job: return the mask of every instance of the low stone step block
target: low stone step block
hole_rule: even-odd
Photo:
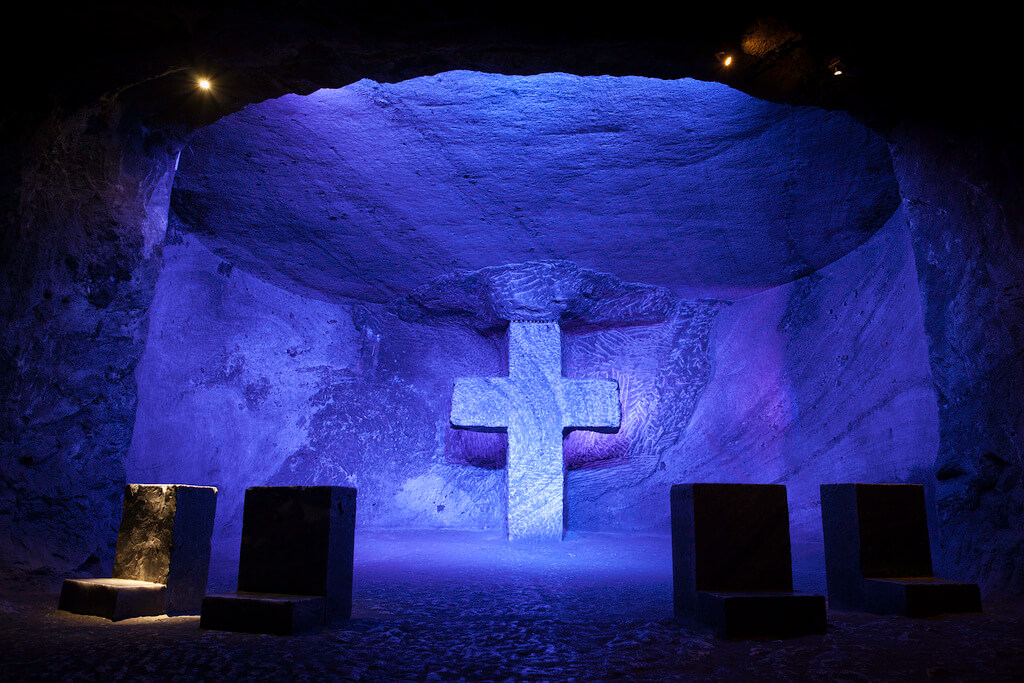
[[[697,598],[696,619],[712,627],[718,635],[727,638],[784,638],[826,633],[826,605],[824,596],[790,592],[769,592],[747,593],[721,592],[699,592]]]
[[[879,614],[895,614],[918,618],[924,618],[944,614],[982,612],[980,589],[977,584],[933,578],[890,578],[886,579],[864,579],[867,611]]]
[[[672,485],[670,497],[671,507],[675,614],[678,618],[693,615],[696,606],[699,591],[733,593],[791,592],[793,588],[787,495],[783,485],[695,483]]]
[[[114,621],[143,616],[154,616],[166,613],[166,586],[162,584],[137,580],[113,578],[92,578],[90,579],[68,579],[63,582],[58,604],[58,609],[73,613],[103,617]]]
[[[714,628],[720,635],[730,638],[780,638],[826,632],[826,604],[824,596],[808,595],[793,591],[787,492],[784,486],[717,483],[692,483],[672,485],[670,496],[672,535],[674,605],[676,618],[693,618]]]
[[[317,629],[324,626],[328,600],[323,596],[311,596],[239,592],[230,594],[208,595],[203,600],[199,628],[238,632],[278,635],[291,635]]]

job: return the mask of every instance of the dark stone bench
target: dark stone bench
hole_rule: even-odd
[[[682,619],[691,618],[713,627],[719,635],[730,638],[785,637],[824,633],[826,629],[825,597],[793,592],[788,507],[785,487],[780,485],[722,484],[680,484],[672,487],[671,498],[674,598],[675,616]]]
[[[203,599],[200,628],[243,632],[288,635],[317,628],[331,622],[350,618],[351,608],[356,492],[354,488],[322,486],[302,487],[254,487],[247,489],[245,497],[237,593],[207,596]]]
[[[945,613],[980,612],[982,608],[979,587],[975,584],[934,578],[933,572],[923,486],[909,484],[824,484],[820,488],[829,601],[831,608],[915,617],[927,617]]]
[[[113,620],[170,613],[195,613],[199,610],[207,585],[217,488],[197,486],[128,484],[125,489],[122,517],[116,545],[113,578],[68,579],[63,582],[58,609],[80,614],[100,616]]]

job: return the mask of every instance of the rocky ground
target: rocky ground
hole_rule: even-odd
[[[726,641],[695,625],[672,619],[669,544],[666,538],[586,535],[548,546],[507,546],[491,533],[364,534],[358,541],[353,620],[317,633],[288,638],[199,630],[196,616],[141,618],[116,623],[56,611],[54,591],[7,591],[0,600],[0,680],[159,680],[170,679],[586,681],[599,680],[1018,680],[1024,663],[1024,610],[1019,603],[986,603],[986,613],[919,620],[829,611],[829,634],[778,641]],[[214,588],[224,581],[215,566]]]

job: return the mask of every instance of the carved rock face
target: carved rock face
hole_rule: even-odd
[[[907,313],[906,304],[924,296],[932,372],[938,389],[942,452],[933,469],[930,458],[918,458],[929,481],[937,472],[941,489],[938,492],[948,557],[965,575],[989,575],[995,585],[1020,593],[1022,427],[1019,379],[1021,376],[1020,154],[1004,139],[986,137],[994,131],[983,125],[975,138],[920,124],[945,117],[951,109],[969,113],[969,119],[1013,118],[1012,88],[1004,88],[1015,62],[993,58],[991,50],[1015,42],[992,40],[993,28],[987,19],[984,31],[974,31],[984,50],[970,46],[970,25],[962,15],[953,18],[961,49],[929,56],[944,63],[922,71],[916,59],[893,59],[893,51],[913,57],[943,31],[907,31],[921,26],[919,13],[895,25],[889,16],[881,41],[864,40],[880,24],[870,14],[844,22],[847,44],[856,47],[866,59],[874,53],[874,69],[864,68],[875,88],[854,88],[835,99],[831,87],[809,101],[827,101],[842,109],[848,105],[877,122],[907,119],[907,125],[890,138],[908,212],[917,268],[924,285],[920,294],[914,286],[917,274],[895,280],[899,287],[878,291],[898,298],[866,309],[892,313],[869,319],[881,342],[844,372],[842,388],[854,381],[862,396],[882,396],[866,385],[889,382],[892,368],[928,389],[933,385],[927,364],[915,365],[917,345],[925,342],[916,327],[920,315]],[[123,151],[120,125],[100,125],[91,115],[83,131],[58,117],[54,149],[33,151],[26,166],[43,161],[38,177],[20,166],[22,149],[10,149],[11,167],[0,170],[5,191],[27,176],[29,194],[3,193],[0,202],[34,236],[20,251],[31,254],[41,245],[39,263],[31,258],[3,265],[22,314],[6,328],[0,355],[9,361],[2,374],[7,397],[0,419],[6,435],[17,437],[1,444],[15,454],[3,474],[9,486],[0,498],[0,516],[10,520],[11,537],[0,539],[0,554],[13,568],[33,570],[39,567],[95,572],[103,562],[109,568],[111,532],[124,481],[123,461],[135,417],[135,383],[131,380],[141,352],[158,260],[138,268],[136,251],[160,237],[150,229],[156,224],[138,217],[148,198],[161,196],[164,173],[172,168],[177,146],[152,144],[167,131],[148,129],[145,143]],[[210,293],[209,307],[180,307],[183,332],[172,340],[166,304],[154,315],[168,341],[151,338],[144,380],[141,381],[137,452],[150,448],[155,461],[160,452],[192,458],[179,467],[192,474],[204,471],[193,464],[205,462],[207,442],[223,448],[218,464],[239,462],[239,470],[254,463],[238,456],[243,444],[236,434],[220,427],[219,438],[196,444],[191,437],[211,437],[204,424],[174,422],[179,415],[193,416],[195,407],[208,408],[217,419],[238,426],[244,421],[224,408],[257,413],[268,419],[245,424],[269,437],[247,445],[262,454],[274,449],[289,456],[285,472],[312,452],[321,471],[334,471],[322,456],[336,439],[348,453],[377,416],[405,425],[395,451],[410,451],[410,444],[430,442],[430,424],[416,430],[405,417],[422,413],[435,387],[413,389],[398,379],[384,383],[373,393],[347,375],[370,376],[378,368],[394,369],[395,349],[408,339],[389,338],[364,309],[354,309],[351,322],[324,304],[321,319],[305,314],[324,302],[296,303],[296,318],[280,313],[276,289],[255,279],[243,283],[241,268],[226,288],[231,263],[183,272],[179,246],[167,249],[176,270],[164,282],[164,299],[185,299],[187,294]],[[323,8],[285,29],[278,15],[248,9],[217,20],[188,22],[191,39],[182,41],[181,21],[135,7],[113,22],[111,12],[70,14],[64,17],[67,35],[56,34],[58,17],[21,26],[45,34],[47,53],[62,89],[80,91],[72,103],[91,93],[112,92],[145,74],[160,74],[166,66],[186,62],[198,45],[216,46],[227,60],[252,65],[235,83],[245,88],[230,106],[292,91],[305,92],[313,84],[347,83],[354,73],[389,81],[468,63],[526,73],[544,70],[671,76],[706,73],[697,67],[707,56],[687,38],[680,38],[675,22],[665,22],[661,14],[632,17],[641,20],[683,50],[667,64],[651,62],[651,44],[616,43],[594,61],[595,45],[561,49],[570,36],[551,30],[551,42],[542,45],[521,39],[494,50],[495,35],[464,17],[437,16],[431,3],[428,17],[406,12],[385,18],[381,26],[401,21],[416,29],[408,34],[416,36],[382,53],[378,41],[366,40],[365,27],[347,21],[326,21]],[[808,451],[795,458],[810,465],[830,462],[831,434],[844,434],[840,446],[851,439],[842,429],[858,410],[842,411],[844,419],[832,420],[831,407],[848,405],[828,397],[841,388],[818,376],[849,355],[853,315],[863,309],[863,289],[847,277],[828,273],[828,268],[734,310],[714,336],[720,367],[737,362],[751,369],[759,361],[800,363],[787,372],[797,378],[795,397],[783,402],[760,401],[762,395],[777,398],[759,372],[721,372],[700,404],[707,404],[718,387],[749,386],[742,408],[752,418],[739,420],[731,431],[735,411],[718,414],[698,404],[690,430],[695,454],[715,450],[706,448],[705,440],[720,450],[741,454],[779,444],[778,453],[792,453],[792,443]],[[683,402],[681,422],[670,421],[666,433],[646,430],[647,425],[664,423],[663,412],[679,403],[664,398],[701,383],[707,365],[679,352],[674,340],[685,336],[688,326],[653,327],[581,335],[567,344],[567,369],[589,364],[597,356],[607,366],[618,359],[630,360],[632,377],[615,368],[612,373],[652,418],[635,424],[637,438],[649,441],[632,453],[649,453],[650,460],[635,458],[643,467],[665,465],[661,443],[674,443],[693,410],[693,400]],[[242,242],[232,242],[231,230],[240,227],[215,224],[205,237],[219,254],[244,264],[265,279],[293,289],[322,295],[324,282],[308,261],[274,257],[328,252],[333,242],[320,239],[320,223],[305,225],[284,239],[275,230],[291,230],[297,223],[275,226],[271,218],[289,213],[253,212],[252,231],[237,229]],[[366,116],[350,116],[344,120],[351,126],[344,144],[335,146],[357,155],[382,151],[376,140],[367,145],[363,132],[395,143],[389,149],[415,147],[413,139],[390,135],[415,112],[383,97],[411,84],[377,87],[363,82]],[[576,472],[579,475],[607,477],[577,487],[599,504],[580,506],[579,524],[601,524],[610,516],[627,518],[633,494],[618,493],[608,481],[615,469]],[[805,51],[804,43],[793,43],[776,65],[758,74],[759,89],[749,80],[742,89],[769,95],[776,101],[803,101],[794,50]],[[785,27],[763,25],[742,33],[742,19],[699,26],[702,35],[730,39],[743,34],[743,50],[750,55],[768,54],[788,39]],[[344,262],[344,284],[353,295],[380,294],[379,281],[368,282],[363,289],[354,273],[382,262],[417,286],[432,279],[419,273],[406,275],[404,261],[391,262],[379,255],[376,242]],[[277,439],[290,408],[302,399],[286,391],[285,377],[297,377],[313,386],[311,426],[308,439]],[[224,166],[249,174],[223,194],[235,202],[272,185],[284,188],[284,170],[266,164],[261,174],[245,167],[255,162],[223,159]],[[882,452],[902,454],[928,451],[902,418],[893,444],[885,439],[859,438],[861,456],[855,461],[878,464]],[[461,334],[422,363],[432,373],[447,362],[453,372],[470,372],[469,363],[459,365],[476,333]],[[460,184],[454,194],[436,193],[437,202],[458,199],[457,213],[472,203],[463,194],[482,182],[456,173],[474,157],[463,153],[451,159],[451,178]],[[22,110],[29,98],[17,79],[41,89],[55,87],[37,69],[16,69],[10,111]],[[610,273],[612,264],[632,271],[619,276],[627,282],[652,282],[647,272],[634,268],[658,260],[618,252],[608,267],[586,264]],[[795,437],[777,417],[787,406],[801,406],[804,424],[814,425],[813,438]],[[445,119],[450,130],[472,127],[470,117],[441,117],[457,107],[418,106],[422,122]],[[536,136],[530,142],[592,140],[599,146],[615,132],[577,127],[578,135]],[[798,252],[799,241],[774,249],[755,234],[756,252],[766,268],[772,259]],[[834,184],[843,163],[824,163],[806,171],[820,186]],[[259,139],[236,135],[231,147],[251,145],[269,153],[303,149],[293,143],[260,146]],[[509,262],[568,257],[567,253],[538,253],[536,238],[531,251],[501,255]],[[785,336],[780,359],[742,341]],[[265,346],[240,349],[224,331],[262,334]],[[280,120],[276,128],[284,141],[287,127],[302,132],[312,145],[319,132],[300,127],[302,116]],[[203,132],[184,155],[179,180],[186,180],[195,154],[207,148]],[[893,418],[881,410],[877,420],[860,420],[852,433],[885,434],[878,427]],[[445,497],[448,507],[434,515],[435,506],[416,507],[416,520],[449,518],[455,506]],[[418,249],[425,263],[430,259],[447,268],[454,256],[445,250]],[[275,353],[312,371],[296,375],[293,368],[260,363]],[[324,360],[364,339],[349,364]],[[635,99],[623,105],[652,123],[645,106],[663,106]],[[843,161],[838,137],[824,134],[825,149],[840,156],[818,155]],[[289,209],[317,202],[319,188],[312,187],[313,196],[279,203]],[[650,368],[667,368],[685,379],[682,383],[660,379]],[[487,242],[489,233],[457,233],[470,246]],[[714,254],[697,248],[697,265],[715,266]],[[141,41],[131,19],[143,17],[150,32]],[[165,110],[167,89],[150,91],[154,104]],[[441,27],[456,19],[463,35],[454,39]],[[798,316],[771,304],[791,296]],[[394,127],[362,126],[373,118],[391,117]],[[954,81],[959,85],[959,97],[949,98],[951,74],[970,74]],[[800,110],[792,112],[846,121],[843,115]],[[240,312],[247,293],[264,306]],[[879,272],[878,285],[889,281],[891,275],[869,265],[868,272]],[[745,317],[765,325],[745,334]],[[394,171],[404,168],[390,158],[377,165]],[[796,201],[788,206],[800,217],[809,206]],[[103,54],[81,59],[89,47],[102,46]],[[472,370],[500,373],[500,367],[483,368],[475,357]],[[125,96],[175,79],[157,79]],[[618,31],[626,13],[608,16]],[[392,192],[400,194],[392,175],[350,173],[390,178]],[[813,515],[794,512],[794,522],[813,520]],[[754,140],[735,136],[736,151]],[[261,109],[276,103],[252,107],[248,112],[258,120]],[[380,466],[400,478],[391,460]],[[440,479],[418,475],[409,479],[431,483]],[[192,189],[212,191],[193,177]],[[323,54],[344,57],[334,60],[333,72]],[[883,469],[887,476],[902,476],[903,470]],[[552,177],[533,174],[542,187]],[[508,164],[526,158],[518,153],[507,157]],[[736,197],[738,186],[719,182]],[[342,282],[329,267],[318,271]],[[514,24],[509,16],[500,16],[503,28]],[[912,326],[897,326],[892,319],[905,318]],[[406,356],[416,356],[416,344],[408,344]],[[578,29],[579,15],[564,16]],[[208,109],[203,122],[213,120],[216,109]],[[624,457],[630,451],[618,443],[615,450]],[[427,45],[418,36],[440,36]],[[806,53],[803,66],[809,67],[814,53]],[[243,358],[251,362],[243,369],[235,362]],[[460,346],[458,353],[444,351],[446,346]],[[553,123],[553,116],[529,121]],[[188,330],[195,321],[209,327]],[[256,468],[253,476],[264,477],[268,472]],[[828,344],[816,344],[824,331]],[[466,513],[475,525],[482,517]],[[693,6],[680,10],[693,17]],[[701,315],[693,327],[703,329]],[[816,354],[804,362],[808,348]],[[909,411],[920,418],[928,411]],[[599,194],[596,190],[585,197],[588,201]],[[691,276],[686,267],[674,271]]]
[[[148,486],[129,483],[126,490],[114,566],[114,577],[165,584],[168,577],[176,508],[176,491],[174,487],[161,485]]]
[[[681,297],[731,298],[763,290],[813,272],[862,244],[895,211],[898,193],[884,141],[845,114],[762,102],[717,83],[547,74],[527,77],[452,72],[391,85],[362,81],[344,88],[262,102],[221,120],[197,133],[182,154],[172,206],[189,229],[220,257],[275,284],[303,294],[385,303],[447,273],[542,260],[564,260],[629,281],[663,286]],[[537,301],[509,297],[512,312],[531,316]],[[573,292],[550,291],[553,301]]]
[[[183,244],[164,249],[167,263],[154,306],[128,472],[147,478],[190,473],[225,490],[220,538],[233,545],[245,485],[343,484],[360,488],[362,525],[500,529],[505,523],[509,450],[504,435],[451,430],[449,404],[455,378],[508,376],[507,320],[558,320],[563,327],[563,375],[615,379],[622,393],[622,426],[616,434],[574,430],[563,440],[569,529],[665,531],[668,485],[685,479],[759,481],[793,472],[794,540],[811,545],[819,531],[813,495],[823,474],[871,472],[862,443],[882,443],[893,416],[873,407],[878,389],[835,378],[853,341],[838,322],[847,306],[882,322],[863,361],[900,386],[928,374],[923,354],[914,363],[892,362],[904,336],[916,355],[922,331],[869,312],[894,309],[894,319],[915,321],[913,275],[866,295],[865,272],[889,281],[908,257],[877,230],[897,207],[889,159],[882,141],[844,115],[764,103],[711,83],[579,77],[557,74],[526,78],[454,73],[389,86],[362,82],[347,88],[265,102],[199,132],[183,154],[173,200]],[[913,404],[896,437],[922,444],[902,451],[889,470],[901,478],[934,458],[926,405]],[[812,427],[801,420],[817,406],[827,414],[804,459],[788,462]],[[817,354],[808,367],[798,361],[810,348]],[[205,417],[180,426],[187,414]]]

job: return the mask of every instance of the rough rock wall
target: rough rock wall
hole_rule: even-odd
[[[29,147],[21,180],[16,236],[4,256],[4,278],[0,286],[4,330],[0,340],[0,463],[0,556],[4,570],[12,573],[110,570],[124,480],[124,461],[134,421],[136,390],[133,373],[145,341],[147,312],[161,259],[156,245],[162,238],[178,143],[174,136],[145,129],[123,118],[118,108],[110,105],[86,110],[68,118],[50,120]]]
[[[711,319],[720,304],[680,302],[662,288],[632,284],[564,264],[551,268],[535,263],[443,278],[396,307],[409,321],[377,306],[330,303],[293,294],[226,264],[188,234],[180,244],[165,247],[165,263],[152,308],[149,341],[138,371],[139,405],[127,468],[130,481],[216,485],[220,489],[215,546],[222,555],[237,551],[243,489],[258,484],[336,484],[360,488],[359,524],[384,527],[501,528],[504,524],[504,435],[452,430],[448,419],[454,378],[508,374],[504,332],[485,311],[467,310],[461,318],[445,306],[465,309],[463,299],[488,281],[501,293],[511,272],[541,274],[532,295],[516,287],[519,304],[564,306],[572,321],[565,335],[565,370],[568,376],[616,376],[623,384],[627,414],[620,434],[570,433],[565,446],[570,469],[592,473],[569,477],[570,520],[578,520],[577,528],[614,529],[643,527],[644,510],[637,504],[610,512],[601,496],[609,486],[641,486],[646,471],[659,465],[649,445],[678,434],[710,369],[706,352]],[[618,326],[601,301],[622,300]]]
[[[720,83],[643,78],[583,77],[566,74],[515,76],[459,71],[392,84],[361,81],[342,88],[254,104],[197,132],[183,153],[172,202],[183,223],[220,257],[272,283],[305,295],[386,303],[451,271],[471,271],[529,261],[570,259],[582,267],[630,281],[663,286],[682,298],[737,298],[804,276],[844,255],[868,239],[899,206],[898,192],[885,140],[845,113],[775,104],[756,99]]]
[[[932,370],[939,401],[941,438],[935,474],[938,480],[938,505],[945,564],[958,575],[979,581],[988,595],[1024,592],[1024,359],[1024,195],[1019,181],[1024,162],[1020,147],[980,135],[954,135],[918,126],[905,126],[893,132],[891,148],[905,211],[910,221],[922,294]]]
[[[502,524],[501,471],[446,461],[444,444],[451,380],[455,373],[502,372],[499,350],[476,332],[461,326],[432,328],[405,323],[376,306],[331,303],[289,293],[222,261],[189,235],[178,244],[165,247],[165,263],[152,308],[149,341],[138,371],[139,403],[127,469],[130,481],[216,485],[219,490],[214,548],[217,554],[237,554],[244,489],[254,485],[328,484],[359,488],[359,525],[494,528]]]
[[[146,314],[160,251],[147,252],[159,239],[163,218],[160,197],[167,192],[177,143],[167,136],[120,125],[116,110],[95,110],[46,127],[30,157],[35,160],[23,174],[20,233],[6,259],[2,301],[6,327],[2,342],[3,381],[2,426],[3,471],[0,487],[0,540],[6,569],[92,569],[111,554],[125,453],[134,416],[135,390],[131,378],[145,332]],[[1005,179],[1019,176],[1019,153],[988,142],[959,140],[936,133],[905,129],[896,133],[892,147],[905,207],[913,229],[934,377],[940,393],[942,448],[936,467],[947,563],[961,575],[978,577],[989,590],[1021,591],[1020,379],[1021,307],[1019,302],[1021,209],[1017,186]],[[494,342],[467,336],[481,348],[473,370],[489,363],[499,372],[502,354]],[[372,325],[357,326],[368,341],[360,346],[363,359],[373,357]],[[323,392],[323,408],[339,405]]]
[[[861,248],[809,277],[732,303],[679,301],[660,288],[621,281],[567,264],[522,264],[443,277],[391,307],[330,303],[290,293],[222,262],[191,236],[164,251],[166,264],[153,307],[149,343],[139,371],[140,404],[128,470],[133,479],[209,484],[220,487],[217,542],[221,554],[237,546],[242,493],[249,484],[353,484],[360,489],[360,525],[500,529],[504,522],[504,435],[451,429],[448,419],[453,378],[507,374],[503,332],[486,306],[514,280],[517,307],[531,311],[556,307],[564,318],[563,368],[569,377],[615,377],[622,387],[623,425],[614,435],[578,430],[566,435],[568,529],[667,533],[670,484],[692,480],[786,482],[790,495],[798,573],[815,586],[822,576],[817,484],[841,481],[916,481],[930,485],[938,431],[914,261],[902,210]],[[621,297],[622,320],[614,320],[608,307],[593,304]]]
[[[818,487],[820,483],[859,482],[915,482],[934,490],[932,468],[938,441],[937,409],[928,364],[919,293],[905,216],[899,210],[871,240],[854,252],[809,277],[736,302],[718,316],[711,341],[713,372],[681,440],[663,457],[668,469],[658,474],[663,517],[668,515],[668,484],[695,481],[785,483],[788,488],[796,577],[817,586],[824,572]]]
[[[670,525],[666,514],[670,480],[667,475],[673,447],[683,436],[695,407],[710,377],[712,364],[709,352],[712,324],[726,303],[710,300],[690,302],[678,301],[663,323],[593,330],[567,335],[565,366],[568,375],[606,376],[618,380],[623,419],[620,428],[614,435],[590,431],[573,431],[566,438],[568,528],[595,531],[633,531],[667,533]]]

